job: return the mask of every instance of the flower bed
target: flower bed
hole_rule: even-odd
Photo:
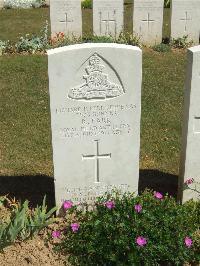
[[[75,206],[71,200],[66,200],[63,204],[62,208],[64,213],[64,217],[59,217],[52,220],[50,216],[56,209],[52,209],[49,213],[46,212],[45,199],[42,205],[33,210],[28,209],[27,201],[22,205],[14,201],[10,201],[5,197],[0,197],[0,216],[2,221],[0,233],[0,246],[4,251],[0,256],[0,262],[3,266],[4,260],[9,264],[10,257],[16,258],[16,266],[28,262],[34,262],[34,265],[51,262],[51,265],[65,265],[66,260],[72,265],[169,265],[183,265],[185,262],[197,266],[200,261],[200,219],[199,214],[200,206],[200,202],[189,201],[182,205],[176,203],[175,199],[166,195],[165,196],[158,192],[153,193],[148,191],[139,196],[129,193],[122,194],[118,191],[114,191],[110,194],[106,194],[102,197],[97,199],[93,206],[82,203]],[[40,256],[40,251],[46,254]],[[33,236],[33,240],[26,240]],[[49,246],[49,259],[47,255],[48,250]],[[28,249],[28,253],[23,251]]]
[[[72,202],[68,201],[64,203],[63,208],[66,212],[66,227],[53,233],[53,238],[60,238],[60,242],[57,246],[57,249],[70,255],[69,260],[72,265],[161,265],[171,263],[170,265],[181,265],[184,263],[196,263],[200,262],[200,255],[199,251],[200,245],[200,222],[199,218],[200,202],[196,202],[190,201],[183,205],[178,205],[173,197],[165,196],[158,192],[146,192],[140,196],[135,196],[129,193],[121,195],[117,190],[111,194],[106,195],[95,202],[95,207],[91,210],[91,206],[83,205],[73,206]]]

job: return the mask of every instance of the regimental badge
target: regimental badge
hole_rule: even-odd
[[[109,78],[108,74],[102,72],[105,68],[105,67],[101,62],[101,57],[96,53],[94,53],[89,59],[89,64],[85,69],[85,70],[87,74],[82,76],[85,81],[83,84],[71,89],[70,89],[68,97],[75,100],[102,100],[114,98],[124,94],[124,90],[122,85],[119,80],[119,84],[110,81]]]

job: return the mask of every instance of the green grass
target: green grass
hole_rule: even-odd
[[[0,40],[7,40],[16,41],[20,36],[24,36],[26,34],[39,34],[41,29],[45,24],[47,19],[48,21],[49,19],[49,9],[47,8],[43,8],[39,9],[13,9],[1,10],[0,13]]]
[[[153,52],[144,53],[143,62],[143,80],[142,103],[142,116],[141,139],[141,164],[142,168],[153,168],[172,173],[178,174],[179,159],[180,153],[181,129],[183,95],[183,93],[185,74],[185,53],[171,53],[160,54]]]
[[[51,141],[50,138],[50,118],[49,113],[48,90],[47,57],[41,56],[7,56],[0,58],[0,62],[1,66],[0,71],[0,115],[1,119],[0,124],[1,131],[0,146],[1,153],[0,156],[1,161],[0,174],[10,174],[36,173],[34,174],[44,173],[48,174],[52,173]]]
[[[1,119],[0,124],[1,131],[0,146],[1,153],[0,158],[1,165],[0,170],[0,174],[8,175],[19,174],[38,174],[53,175],[52,160],[50,122],[48,88],[47,63],[47,56],[6,56],[0,57],[0,115]],[[142,101],[141,151],[141,167],[147,169],[158,169],[170,173],[178,173],[181,129],[181,120],[183,93],[185,55],[181,53],[176,53],[159,54],[155,52],[145,52],[143,60],[143,78]]]
[[[41,174],[52,176],[53,172],[50,121],[48,87],[47,62],[47,57],[38,55],[22,56],[24,55],[0,56],[0,129],[0,175],[21,175],[25,174],[30,175]],[[165,54],[161,54],[151,51],[145,51],[143,58],[143,77],[142,100],[141,147],[141,168],[148,169],[157,169],[169,173],[178,174],[178,170],[180,150],[182,108],[183,96],[183,90],[185,71],[185,53],[178,53],[170,52]],[[29,10],[6,10],[0,11],[0,39],[16,41],[19,36],[28,33],[34,33],[38,34],[48,17],[49,9],[31,9]],[[92,15],[91,10],[83,10],[83,17],[84,33],[87,34],[91,32]],[[132,27],[132,5],[126,5],[126,15],[125,28],[130,30]],[[169,20],[169,10],[165,10],[165,28],[164,29],[165,36],[169,36],[169,27],[166,27]]]

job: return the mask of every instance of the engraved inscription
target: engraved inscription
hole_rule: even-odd
[[[188,24],[187,26],[188,22],[189,21],[193,19],[191,18],[189,18],[187,10],[185,13],[185,17],[180,19],[180,20],[184,22],[185,21],[184,31],[186,32],[187,30],[187,28]]]
[[[77,127],[70,127],[62,128],[60,131],[61,137],[64,138],[77,138],[92,137],[96,137],[112,135],[117,135],[130,134],[131,132],[131,128],[130,124],[126,123],[119,123],[117,124],[109,124],[101,125],[101,124],[96,126],[96,125],[83,126]]]
[[[107,184],[102,185],[99,183],[93,186],[78,188],[70,188],[64,187],[64,192],[65,196],[66,197],[61,200],[63,202],[66,200],[70,200],[74,202],[76,204],[82,203],[87,201],[89,203],[93,204],[95,200],[98,196],[103,196],[105,192],[111,193],[110,192],[114,189],[116,189],[120,191],[120,193],[124,193],[128,191],[129,189],[129,185],[125,184],[115,185],[105,185]]]
[[[69,23],[72,23],[73,21],[73,19],[69,19],[69,15],[66,13],[65,14],[65,19],[60,21],[60,23],[64,23],[66,32],[69,28]]]
[[[83,160],[87,159],[91,159],[95,160],[95,182],[98,183],[100,182],[99,169],[99,160],[102,159],[110,159],[111,157],[111,153],[107,154],[100,154],[99,151],[99,140],[94,140],[95,142],[95,154],[89,155],[82,155],[82,158]]]
[[[114,18],[112,20],[110,17],[110,12],[107,13],[107,16],[104,20],[102,17],[102,12],[99,12],[100,20],[99,19],[100,23],[100,34],[103,35],[112,35],[110,34],[114,33],[115,36],[117,32],[117,25],[115,17],[116,13],[115,9],[113,12],[113,14]],[[114,25],[114,32],[113,32],[112,32],[113,27]],[[103,32],[102,26],[105,30]]]
[[[85,79],[85,83],[82,84],[74,88],[70,89],[68,96],[70,98],[76,100],[102,100],[114,98],[119,96],[123,94],[124,90],[122,86],[119,81],[119,84],[114,83],[109,80],[108,74],[103,73],[103,69],[106,67],[101,63],[101,59],[96,52],[89,59],[89,66],[87,66],[85,70],[87,74],[88,75],[83,75],[83,79]]]
[[[154,21],[156,20],[150,19],[150,13],[147,14],[147,19],[142,20],[142,22],[147,23],[148,27],[148,31],[150,28],[150,23],[156,22]],[[141,31],[141,28],[140,29]]]
[[[137,107],[133,104],[115,104],[111,105],[102,106],[104,105],[83,106],[61,107],[55,110],[57,115],[69,116],[73,118],[73,120],[78,120],[80,125],[77,125],[60,128],[60,134],[61,138],[84,138],[91,137],[98,138],[102,136],[109,135],[116,135],[131,134],[133,130],[129,122],[125,120],[120,121],[117,119],[119,115],[124,115],[126,118],[126,113],[134,111]]]

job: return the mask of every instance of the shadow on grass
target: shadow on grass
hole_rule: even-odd
[[[146,188],[153,189],[151,190],[158,191],[164,194],[168,193],[169,195],[174,197],[177,198],[178,186],[178,176],[176,175],[171,174],[162,172],[158,170],[150,169],[143,169],[145,170],[140,169],[139,188],[139,193],[143,192],[145,189]]]
[[[46,194],[48,208],[51,208],[55,206],[55,200],[54,181],[53,177],[42,175],[37,175],[33,176],[0,176],[0,195],[4,195],[9,194],[9,197],[14,198],[22,202],[24,202],[26,199],[29,200],[31,207],[35,207],[39,204],[41,204],[44,197]],[[162,193],[167,193],[172,196],[177,197],[178,177],[174,175],[161,172],[157,170],[140,170],[139,187],[139,191],[140,193],[146,189],[144,188],[154,189],[152,190],[158,191]]]
[[[24,202],[25,200],[29,200],[31,208],[32,207],[36,207],[37,205],[41,205],[44,197],[46,194],[46,201],[48,208],[51,208],[55,206],[54,180],[53,177],[51,177],[43,175],[36,175],[34,176],[0,176],[0,196],[2,196],[8,194],[10,198],[14,198],[20,201],[20,202]]]

